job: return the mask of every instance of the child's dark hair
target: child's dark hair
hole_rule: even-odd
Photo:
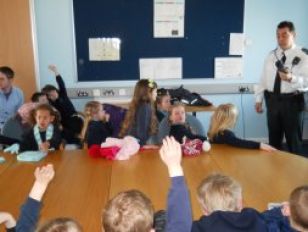
[[[54,91],[58,91],[58,90],[55,86],[49,84],[45,85],[42,89],[42,93],[47,94],[50,92],[56,90]]]
[[[73,219],[63,217],[65,218],[56,218],[50,221],[46,222],[46,223],[36,230],[36,232],[68,232],[74,229],[74,231],[78,232],[82,232],[83,230],[79,223]]]
[[[170,95],[168,90],[163,88],[161,88],[157,90],[157,93],[156,104],[161,104],[163,97],[168,96]]]
[[[36,92],[32,94],[31,99],[32,102],[39,102],[39,98],[42,96],[46,96],[47,97],[46,93],[40,92]]]
[[[54,117],[53,124],[56,126],[60,126],[61,118],[60,114],[55,108],[48,104],[40,104],[33,110],[31,116],[32,114],[32,121],[34,126],[36,123],[36,118],[35,120],[36,113],[40,110],[47,111],[51,114],[50,115]]]
[[[15,74],[14,72],[10,67],[6,66],[2,66],[1,68],[0,66],[0,72],[4,74],[8,79],[12,79],[13,78]]]

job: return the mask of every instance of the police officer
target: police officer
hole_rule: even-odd
[[[255,108],[258,113],[263,113],[262,104],[264,98],[267,109],[267,120],[269,136],[269,143],[277,149],[281,149],[284,135],[285,137],[289,151],[293,153],[299,153],[301,145],[302,127],[302,121],[304,106],[304,99],[303,92],[308,85],[308,62],[307,49],[298,47],[295,43],[295,28],[293,23],[289,21],[283,21],[278,24],[276,32],[278,47],[269,53],[265,61],[261,77],[260,82],[255,92],[256,100]]]

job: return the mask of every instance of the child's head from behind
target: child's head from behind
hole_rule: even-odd
[[[78,222],[70,218],[56,218],[46,223],[36,230],[36,232],[81,232],[83,231],[81,227]]]
[[[293,190],[290,196],[289,202],[290,206],[290,215],[291,223],[292,227],[300,231],[308,231],[308,185],[304,185],[306,186],[301,186]]]
[[[157,94],[157,84],[153,80],[147,79],[142,79],[138,81],[135,87],[133,96],[133,100],[135,103],[136,104],[153,102],[156,100]]]
[[[199,201],[201,205],[203,211],[206,216],[217,210],[224,211],[237,211],[235,212],[241,211],[242,207],[242,189],[239,183],[229,176],[227,176],[220,174],[211,174],[203,180],[198,187],[197,192]]]
[[[164,111],[168,112],[170,108],[171,104],[170,100],[171,100],[170,94],[169,93],[167,89],[162,88],[157,90],[157,95],[156,102],[158,110]]]
[[[48,104],[40,104],[42,105],[38,105],[34,111],[34,115],[35,123],[38,125],[39,129],[46,130],[48,126],[52,123],[56,123],[55,119],[57,119],[57,114],[53,108],[53,107]]]
[[[54,101],[56,101],[58,99],[59,95],[58,90],[55,86],[51,85],[47,84],[49,85],[45,85],[42,90],[42,93],[46,94],[49,100]]]
[[[185,108],[183,104],[179,103],[175,103],[174,105],[171,105],[169,112],[169,120],[171,124],[181,124],[185,123],[186,119]]]
[[[146,197],[143,193],[137,190],[131,190],[129,191],[121,192],[108,202],[103,212],[102,218],[104,231],[107,232],[122,232],[141,231],[148,232],[152,230],[153,226],[153,222],[154,210],[150,199]]]
[[[103,111],[103,107],[101,103],[97,101],[90,101],[86,103],[84,111],[86,118],[87,118],[91,120],[104,120],[106,115],[104,109]]]
[[[208,135],[210,139],[211,139],[221,131],[228,129],[230,129],[234,127],[237,119],[238,113],[238,111],[235,105],[228,103],[230,104],[223,104],[219,105],[213,114],[211,118],[211,121],[209,130]]]
[[[31,97],[31,101],[37,103],[44,104],[48,104],[48,98],[46,94],[42,92],[35,92]]]

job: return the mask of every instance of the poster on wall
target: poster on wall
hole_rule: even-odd
[[[229,53],[229,55],[244,55],[245,42],[245,38],[243,33],[230,33]]]
[[[154,38],[176,38],[176,37],[180,38],[184,37],[184,28],[185,6],[185,0],[154,0]]]
[[[140,79],[151,79],[155,80],[162,79],[181,79],[182,77],[182,58],[141,58],[140,60],[139,58]]]
[[[120,39],[118,38],[89,38],[88,42],[89,44],[89,60],[92,61],[119,61],[120,59]]]
[[[243,78],[243,58],[241,57],[217,57],[219,58],[215,58],[215,79],[234,79]]]

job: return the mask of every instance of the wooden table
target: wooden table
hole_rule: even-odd
[[[14,159],[0,165],[0,209],[12,212],[14,216],[18,216],[19,208],[29,192],[34,180],[33,174],[35,167],[48,163],[53,163],[56,171],[56,177],[50,185],[44,198],[44,203],[40,223],[50,218],[62,216],[73,217],[81,223],[85,231],[101,231],[101,212],[107,201],[120,191],[131,189],[139,189],[151,198],[156,210],[165,208],[168,189],[170,181],[167,174],[167,170],[160,160],[157,149],[140,152],[128,161],[109,161],[101,159],[92,159],[88,157],[85,150],[77,150],[75,151],[60,151],[49,154],[43,161],[36,163],[26,163],[18,162]],[[211,151],[194,158],[183,158],[183,166],[187,182],[190,188],[194,219],[200,218],[201,214],[200,208],[196,198],[196,188],[204,177],[213,172],[221,172],[233,176],[243,185],[244,205],[264,210],[269,202],[279,202],[287,200],[291,190],[297,186],[308,183],[308,159],[282,152],[269,153],[257,150],[250,150],[234,148],[226,145],[213,145]]]
[[[4,163],[0,163],[0,174],[6,170],[8,168],[9,168],[14,161],[15,159],[15,155],[13,155],[6,153],[1,153],[0,156],[4,158],[5,160],[5,162]]]
[[[27,196],[30,190],[34,180],[33,174],[36,166],[41,166],[48,163],[53,163],[57,174],[49,187],[44,198],[44,205],[41,216],[41,222],[54,217],[73,217],[81,223],[86,231],[100,231],[100,216],[103,208],[109,198],[110,180],[112,163],[104,160],[98,160],[89,158],[85,151],[80,150],[74,151],[57,152],[49,154],[43,161],[37,163],[29,163],[15,162],[13,165],[0,175],[0,202],[1,210],[5,210],[11,212],[16,217],[19,212],[19,208]]]

